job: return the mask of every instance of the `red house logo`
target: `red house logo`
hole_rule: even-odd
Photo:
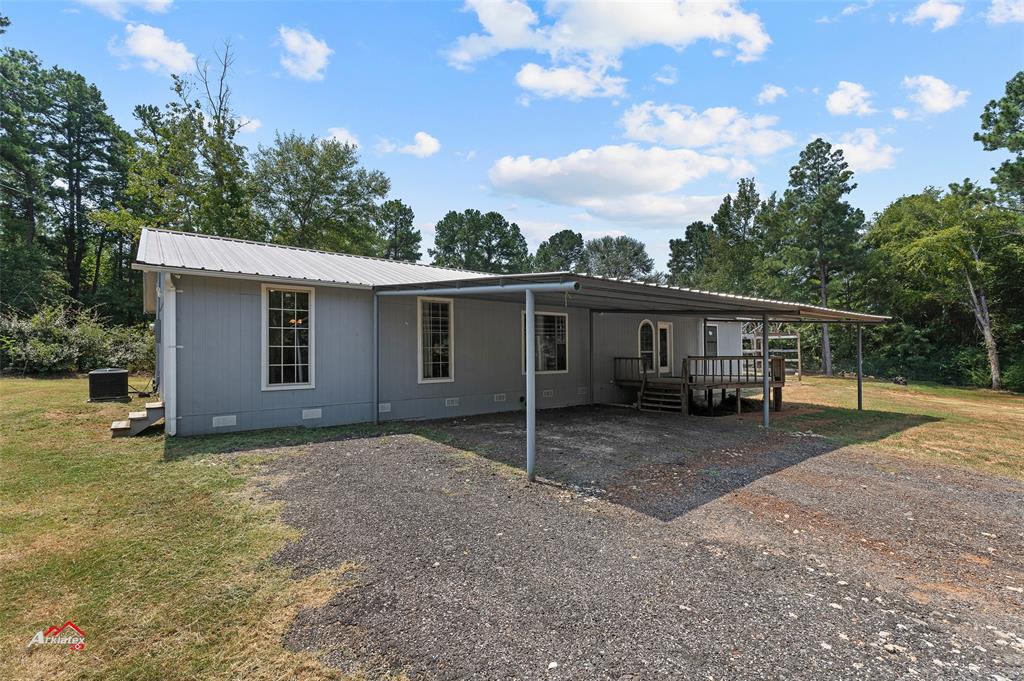
[[[47,644],[68,645],[70,650],[83,650],[85,646],[85,633],[70,620],[59,626],[52,626],[45,630],[38,631],[29,642],[28,647]]]

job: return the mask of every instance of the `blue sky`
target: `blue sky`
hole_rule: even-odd
[[[365,166],[384,170],[393,181],[392,195],[411,205],[429,246],[434,223],[450,209],[497,210],[520,225],[532,248],[556,230],[567,226],[590,236],[627,233],[646,242],[660,269],[666,264],[669,241],[692,219],[706,219],[740,176],[755,176],[762,191],[781,190],[802,146],[818,135],[843,146],[857,172],[852,202],[871,214],[902,194],[968,177],[987,180],[999,159],[971,139],[984,103],[1001,95],[1006,80],[1024,66],[1024,0],[824,3],[788,2],[526,4],[517,0],[460,3],[190,2],[179,0],[85,0],[78,2],[2,2],[0,8],[13,21],[2,43],[35,51],[45,62],[77,70],[99,86],[120,125],[133,130],[132,106],[169,100],[169,72],[186,69],[230,40],[237,55],[233,107],[251,122],[239,140],[252,148],[272,141],[275,130],[357,139]]]

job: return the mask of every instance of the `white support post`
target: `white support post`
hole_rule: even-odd
[[[862,390],[863,386],[862,348],[862,325],[858,323],[856,326],[857,336],[857,407],[859,411],[863,411],[863,394]]]
[[[762,353],[763,369],[762,373],[763,391],[763,427],[767,429],[770,425],[769,378],[770,368],[768,333],[768,315],[762,315]]]
[[[169,273],[163,273],[161,324],[161,350],[163,357],[160,391],[164,407],[165,431],[166,435],[176,436],[177,408],[176,389],[177,369],[176,365],[177,351],[176,328],[176,305],[178,293],[173,281],[173,275]]]
[[[528,288],[525,292],[525,310],[526,390],[526,434],[527,476],[530,483],[535,480],[536,421],[535,358],[535,327],[534,292]]]
[[[372,373],[373,375],[372,388],[374,424],[379,424],[379,406],[380,402],[379,397],[379,295],[374,291],[372,311],[373,316],[372,327],[373,344],[372,355]]]

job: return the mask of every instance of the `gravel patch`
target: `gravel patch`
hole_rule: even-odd
[[[305,532],[277,556],[301,576],[352,561],[362,566],[327,605],[300,612],[286,639],[292,649],[313,651],[338,669],[406,674],[415,679],[631,679],[664,678],[769,679],[917,678],[1024,679],[1024,484],[958,469],[910,463],[859,447],[840,448],[819,437],[760,431],[751,420],[682,418],[601,408],[542,412],[539,434],[539,484],[529,485],[519,470],[523,436],[520,415],[485,416],[434,425],[477,455],[411,435],[320,443],[272,462],[270,472],[285,479],[270,491],[284,503],[284,519]]]

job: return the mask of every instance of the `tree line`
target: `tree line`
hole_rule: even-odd
[[[411,207],[390,195],[391,184],[385,173],[363,167],[356,145],[292,132],[276,133],[273,143],[250,151],[236,140],[246,123],[232,108],[231,74],[234,58],[229,44],[210,62],[200,62],[191,76],[173,76],[168,102],[135,106],[133,131],[123,130],[109,113],[100,90],[78,73],[57,66],[45,67],[33,52],[7,47],[0,54],[0,262],[0,294],[5,310],[25,315],[52,304],[97,309],[113,325],[142,322],[141,276],[130,267],[142,227],[155,227],[412,261],[422,259],[422,238]],[[976,139],[989,151],[1010,152],[986,188],[968,179],[900,198],[870,218],[848,201],[857,184],[841,150],[818,138],[801,151],[784,189],[762,196],[753,178],[743,178],[708,220],[689,223],[671,243],[668,272],[658,272],[642,241],[624,236],[585,240],[580,232],[565,228],[548,237],[532,255],[518,225],[496,212],[450,211],[436,224],[434,245],[425,254],[434,265],[488,272],[571,271],[891,314],[895,322],[870,330],[869,372],[956,382],[1024,386],[1024,209],[1024,72],[1007,82],[1005,96],[986,105]],[[805,327],[808,359],[827,373],[850,364],[853,336],[848,328]],[[0,16],[0,33],[10,24]]]

